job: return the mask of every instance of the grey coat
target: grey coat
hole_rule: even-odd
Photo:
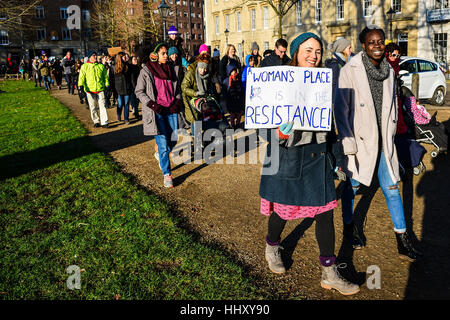
[[[160,134],[155,120],[155,112],[151,108],[147,106],[150,101],[156,102],[157,93],[154,79],[153,75],[150,71],[146,65],[145,67],[141,69],[137,82],[135,90],[135,94],[142,104],[142,115],[144,135],[152,136]],[[175,98],[181,100],[181,96],[180,79],[177,78],[172,82],[175,96]],[[177,76],[179,66],[174,66],[174,72]]]

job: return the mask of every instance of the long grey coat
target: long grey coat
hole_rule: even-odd
[[[144,135],[152,136],[160,134],[157,127],[155,119],[155,112],[150,108],[146,105],[151,101],[156,101],[157,93],[155,86],[154,77],[146,65],[140,72],[135,90],[135,94],[142,104],[143,125]],[[180,79],[176,78],[176,80],[172,82],[173,86],[173,90],[176,99],[181,99]],[[178,74],[178,70],[179,66],[174,66],[175,74]]]
[[[350,177],[367,186],[371,184],[376,164],[379,148],[378,144],[379,134],[375,109],[365,68],[362,61],[361,52],[350,60],[341,70],[335,104],[335,120],[346,158],[342,167]],[[390,66],[389,77],[383,81],[382,126],[381,130],[384,155],[391,178],[394,183],[400,182],[399,167],[396,149],[394,143],[394,137],[396,133],[398,112],[396,102],[394,72]]]

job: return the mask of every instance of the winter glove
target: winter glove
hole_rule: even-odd
[[[336,167],[335,170],[334,170],[338,180],[342,181],[346,181],[346,176],[345,171],[344,173],[340,167]]]
[[[172,103],[170,107],[169,108],[170,113],[172,114],[177,113],[181,111],[183,106],[183,103],[181,99],[175,99]]]
[[[147,107],[151,108],[154,112],[160,114],[161,116],[164,112],[164,109],[166,109],[162,106],[153,101],[149,101],[147,105]]]
[[[280,137],[280,138],[284,139],[288,139],[290,135],[294,131],[292,130],[293,124],[293,122],[289,122],[282,124],[277,130]]]

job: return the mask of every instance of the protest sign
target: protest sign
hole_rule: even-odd
[[[286,122],[293,121],[293,128],[309,131],[330,131],[332,122],[332,70],[327,68],[306,68],[290,66],[275,66],[277,67],[248,68],[246,91],[245,120],[245,128],[275,128]]]

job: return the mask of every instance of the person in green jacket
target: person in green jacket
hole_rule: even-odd
[[[38,70],[40,70],[41,75],[44,82],[44,86],[47,91],[51,89],[51,81],[50,76],[51,68],[50,64],[46,55],[44,55],[41,60],[38,67]]]
[[[109,80],[107,75],[107,71],[103,64],[97,62],[97,55],[95,51],[91,50],[87,54],[88,61],[81,66],[78,82],[78,88],[83,87],[87,98],[91,114],[91,117],[94,123],[94,127],[99,127],[100,125],[105,128],[108,127],[108,117],[106,109],[105,89],[109,86]]]

